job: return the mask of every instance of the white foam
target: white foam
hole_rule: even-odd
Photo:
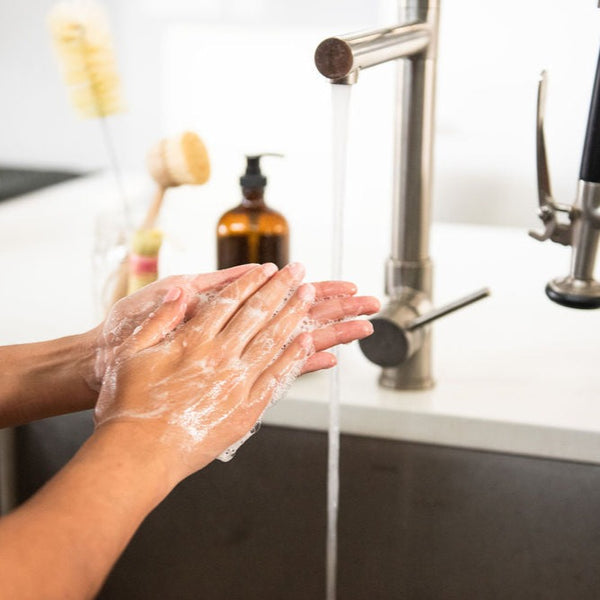
[[[217,459],[222,462],[228,462],[232,460],[235,456],[238,449],[252,436],[259,430],[261,425],[260,419],[240,440],[232,445],[219,455]]]
[[[273,406],[279,402],[287,393],[295,380],[299,377],[306,362],[306,358],[295,362],[288,373],[285,374],[277,383],[273,391],[269,406]]]
[[[268,312],[264,308],[260,308],[252,306],[245,306],[244,311],[250,318],[254,322],[265,321],[268,316]]]
[[[281,312],[281,311],[296,292],[297,288],[291,288],[289,292],[287,293],[273,313],[273,316],[275,316]]]

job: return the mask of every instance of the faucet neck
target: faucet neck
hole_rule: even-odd
[[[430,2],[426,0],[404,1],[403,17],[411,20],[417,17],[426,19],[431,35],[431,41],[425,52],[398,63],[397,77],[394,164],[391,253],[387,276],[388,286],[405,285],[401,267],[406,262],[411,273],[421,268],[426,272],[429,268],[429,232],[431,224],[431,204],[433,173],[433,158],[435,107],[435,87],[437,60],[437,42],[439,15],[439,2]],[[430,294],[430,286],[426,283],[430,278],[425,275],[416,279],[422,280],[426,287],[415,287]]]

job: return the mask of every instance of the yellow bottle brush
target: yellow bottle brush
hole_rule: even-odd
[[[56,3],[50,12],[48,22],[55,51],[63,78],[69,93],[70,100],[77,114],[84,118],[97,118],[100,122],[106,149],[123,204],[126,221],[130,224],[130,216],[115,148],[106,117],[124,111],[121,89],[108,19],[104,8],[99,4],[91,0],[73,0]]]

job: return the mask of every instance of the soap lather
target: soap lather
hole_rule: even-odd
[[[239,205],[223,214],[219,221],[217,228],[217,268],[222,269],[243,264],[273,262],[280,268],[289,263],[289,226],[283,215],[267,206],[264,199],[264,191],[268,181],[260,170],[260,159],[264,156],[283,156],[279,154],[268,153],[246,156],[246,173],[239,178],[242,191],[242,200]]]

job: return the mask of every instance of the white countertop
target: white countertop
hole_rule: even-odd
[[[435,323],[434,329],[435,389],[423,392],[393,392],[377,386],[379,368],[366,361],[354,343],[342,352],[342,432],[386,438],[596,463],[600,464],[600,311],[578,311],[562,308],[547,300],[543,290],[548,279],[567,273],[570,250],[553,245],[536,243],[521,230],[463,225],[434,224],[430,252],[435,263],[436,301],[441,304],[487,284],[493,296]],[[67,183],[0,204],[0,270],[2,277],[0,344],[36,341],[83,331],[95,324],[91,262],[95,216],[112,194],[112,183],[101,175]],[[164,208],[164,226],[168,234],[162,273],[212,270],[214,263],[214,228],[217,218],[228,206],[198,201],[198,190],[181,188]],[[380,233],[381,219],[368,214],[360,221],[347,224],[346,277],[358,283],[361,293],[380,294],[389,232]],[[323,372],[298,379],[285,399],[267,413],[265,423],[318,430],[327,429],[328,376]],[[327,277],[328,226],[308,218],[292,221],[294,259],[306,263],[311,280]],[[142,195],[148,189],[143,177],[129,179],[129,188]]]

